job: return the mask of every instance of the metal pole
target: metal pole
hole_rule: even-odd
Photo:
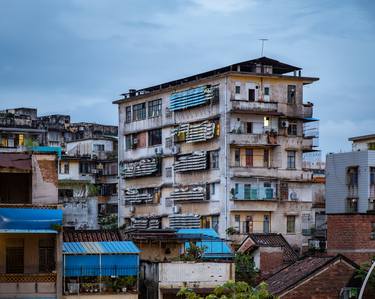
[[[102,276],[102,263],[101,259],[102,255],[100,253],[99,256],[99,293],[101,293],[101,288],[102,290],[101,286]]]
[[[365,288],[368,281],[371,275],[371,274],[375,267],[375,262],[374,260],[370,268],[362,285],[358,299],[362,299]]]

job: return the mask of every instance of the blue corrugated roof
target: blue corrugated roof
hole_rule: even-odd
[[[131,241],[113,241],[111,242],[64,242],[63,247],[63,254],[75,254],[79,255],[90,254],[137,254],[141,252],[136,245]]]
[[[221,240],[219,236],[215,230],[210,228],[206,229],[197,228],[195,229],[181,229],[177,230],[177,234],[184,235],[198,235],[202,236],[202,241],[195,242],[197,246],[204,247],[205,251],[203,257],[204,258],[215,258],[232,257],[233,254],[231,249],[225,241]],[[189,247],[189,242],[185,242],[185,247]]]

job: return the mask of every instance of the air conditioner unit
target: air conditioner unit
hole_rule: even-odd
[[[180,213],[181,210],[179,206],[173,206],[173,213],[176,214]]]
[[[291,192],[290,195],[290,200],[297,201],[298,200],[298,196],[296,192]]]
[[[155,148],[155,154],[158,155],[162,155],[163,153],[163,148],[161,147],[157,147],[159,148]]]
[[[180,147],[177,145],[176,145],[172,147],[172,154],[176,154],[180,153]]]
[[[133,143],[132,141],[133,145],[137,145],[138,143],[138,138],[133,138]]]
[[[129,212],[132,213],[136,212],[135,211],[135,207],[134,206],[130,206],[129,208]]]
[[[289,121],[285,120],[281,121],[281,127],[284,128],[288,128],[289,126]]]

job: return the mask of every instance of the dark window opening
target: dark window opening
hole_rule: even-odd
[[[297,136],[297,124],[293,123],[291,123],[290,125],[289,123],[288,130],[288,135],[291,136]]]
[[[148,145],[151,146],[158,145],[162,144],[162,133],[161,129],[156,129],[154,130],[150,130],[148,133],[149,138]]]
[[[0,203],[19,204],[24,204],[31,203],[31,195],[32,191],[31,182],[31,174],[27,173],[0,173]]]
[[[236,85],[235,88],[235,92],[236,94],[240,94],[241,92],[241,87],[238,85]]]
[[[296,85],[288,85],[288,104],[295,104],[296,102]]]
[[[24,240],[22,239],[7,239],[6,242],[6,273],[24,273]]]
[[[252,122],[247,122],[246,125],[246,133],[251,134],[253,133],[253,126]]]
[[[55,242],[53,238],[49,238],[47,239],[43,239],[39,240],[39,272],[44,273],[49,273],[55,270],[55,246],[54,242]]]
[[[248,89],[248,101],[252,101],[251,102],[255,101],[255,89]]]
[[[155,100],[148,102],[148,117],[151,118],[157,117],[161,115],[162,109],[162,100],[160,99],[156,100]]]
[[[131,106],[127,106],[129,107],[126,107],[125,112],[125,121],[126,123],[130,123],[132,121],[131,112]]]
[[[145,103],[141,103],[139,104],[133,105],[133,121],[135,121],[144,120],[146,117],[146,105]]]
[[[296,167],[296,151],[287,151],[287,168],[290,169],[295,169]]]

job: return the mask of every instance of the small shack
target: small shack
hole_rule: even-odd
[[[64,294],[95,293],[112,293],[137,291],[139,267],[139,255],[140,251],[136,245],[131,241],[115,241],[107,242],[65,242],[63,246],[63,262],[64,284]]]

